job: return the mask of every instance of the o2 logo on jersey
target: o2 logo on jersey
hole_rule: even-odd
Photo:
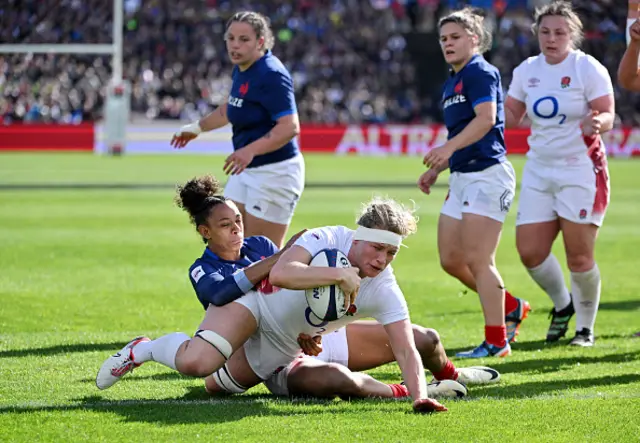
[[[319,328],[315,333],[320,334],[327,331],[325,327],[328,323],[328,322],[317,318],[311,311],[310,307],[307,307],[305,311],[305,318],[308,324],[314,327]],[[314,320],[312,320],[312,316]]]
[[[551,96],[544,96],[535,101],[533,105],[533,113],[538,117],[544,119],[551,119],[556,117],[560,118],[559,124],[563,124],[566,119],[566,114],[559,114],[559,105],[558,101],[555,97]]]
[[[233,96],[229,96],[228,100],[228,104],[231,106],[238,108],[241,108],[243,104],[243,99],[234,97]]]

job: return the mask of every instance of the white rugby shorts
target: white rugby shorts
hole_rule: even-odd
[[[230,176],[224,190],[224,196],[238,203],[244,204],[246,212],[258,218],[274,223],[288,225],[293,217],[294,211],[304,189],[305,175],[305,163],[302,155],[299,154],[290,159],[253,168],[247,168],[240,174]]]
[[[484,170],[476,172],[452,172],[449,179],[449,191],[440,213],[462,221],[462,213],[478,214],[501,222],[505,220],[513,200],[515,193],[516,181],[515,172],[510,162],[506,160]]]

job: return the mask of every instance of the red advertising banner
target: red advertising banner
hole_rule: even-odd
[[[95,141],[94,126],[91,122],[75,125],[26,124],[0,125],[0,151],[93,151]]]
[[[440,125],[414,125],[387,124],[383,125],[354,125],[344,126],[322,125],[301,125],[300,144],[303,152],[316,152],[363,155],[409,155],[422,156],[431,149],[445,143],[447,135],[446,128]],[[0,125],[0,151],[86,151],[105,152],[101,128],[90,123],[76,125],[48,125],[36,124]],[[170,153],[179,154],[202,153],[231,153],[231,132],[229,127],[202,135],[188,146],[192,149],[176,150],[170,148],[169,142],[179,123],[174,121],[164,122],[155,122],[142,125],[131,124],[127,129],[127,144],[124,152],[137,153]],[[608,154],[617,157],[640,156],[640,128],[614,128],[603,136]],[[527,140],[529,128],[507,130],[505,136],[509,154],[524,154],[528,149]]]

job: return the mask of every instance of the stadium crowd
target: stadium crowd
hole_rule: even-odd
[[[403,35],[412,30],[433,32],[439,16],[449,8],[469,3],[485,8],[488,21],[494,28],[494,47],[486,57],[502,70],[504,88],[508,87],[512,70],[520,61],[537,52],[537,41],[531,32],[532,8],[547,0],[494,1],[382,0],[232,0],[125,0],[124,75],[132,84],[132,111],[152,119],[175,119],[192,120],[220,104],[230,84],[231,69],[222,36],[226,19],[236,10],[246,8],[265,13],[272,21],[276,42],[274,52],[286,63],[294,78],[300,116],[303,122],[320,123],[387,122],[429,122],[441,118],[421,104],[416,85],[416,73]],[[77,122],[101,118],[105,88],[111,74],[109,57],[90,55],[0,54],[0,122]],[[9,0],[0,7],[0,43],[108,43],[112,41],[112,2],[97,0]],[[613,78],[625,46],[624,30],[627,10],[627,2],[577,0],[573,2],[579,9],[586,28],[583,50],[599,59],[609,70]],[[640,96],[616,89],[617,111],[625,124],[640,124]]]

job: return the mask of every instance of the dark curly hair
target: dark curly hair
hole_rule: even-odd
[[[219,181],[214,177],[210,175],[199,177],[195,177],[184,184],[177,187],[175,201],[178,206],[189,214],[191,222],[195,225],[196,229],[200,225],[206,224],[206,220],[210,215],[212,210],[216,205],[226,202],[227,199],[222,195],[222,187]],[[203,238],[204,243],[208,241]]]

